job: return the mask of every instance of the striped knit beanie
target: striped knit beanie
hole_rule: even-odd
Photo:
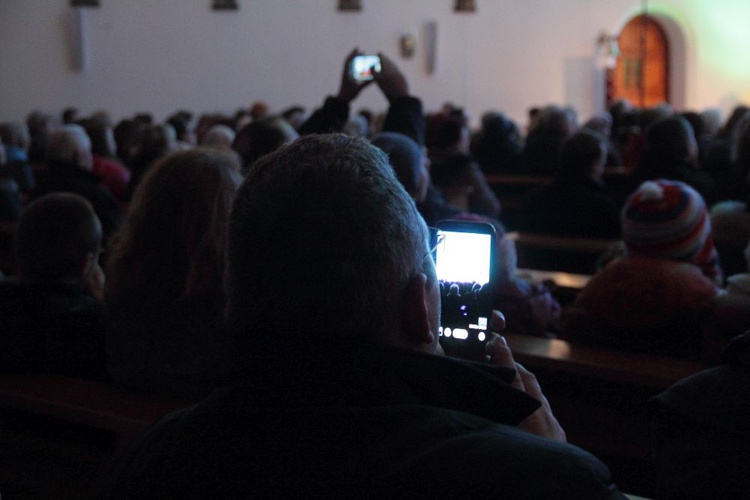
[[[714,280],[721,280],[721,271],[718,265],[718,257],[713,242],[710,221],[706,207],[701,195],[689,186],[681,182],[661,179],[645,182],[628,198],[622,213],[623,240],[628,255],[643,256],[679,261],[690,262],[700,267],[705,275]]]

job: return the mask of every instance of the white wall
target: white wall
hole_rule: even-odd
[[[359,13],[337,13],[337,0],[239,0],[239,12],[213,12],[209,0],[101,0],[102,7],[85,10],[88,64],[80,73],[72,68],[65,20],[72,9],[68,0],[0,0],[0,120],[22,119],[32,108],[57,113],[66,106],[77,106],[84,115],[105,107],[118,119],[148,109],[160,120],[181,107],[198,112],[231,112],[260,98],[277,110],[296,103],[312,108],[337,89],[343,58],[353,47],[390,54],[408,76],[413,93],[422,97],[429,111],[449,100],[466,107],[475,120],[487,108],[501,109],[524,125],[528,106],[555,103],[572,104],[584,118],[601,107],[603,99],[603,76],[595,64],[595,40],[601,31],[617,32],[640,8],[639,0],[477,0],[478,13],[453,13],[453,0],[362,0],[365,9]],[[750,11],[745,0],[651,0],[649,9],[667,21],[669,36],[678,42],[673,52],[673,72],[680,77],[671,90],[676,105],[698,109],[721,106],[725,111],[739,100],[750,100],[750,74],[727,71],[711,63],[714,50],[737,50],[736,61],[744,61],[744,44],[707,42],[723,35],[706,9],[721,9],[721,19],[741,16],[747,26]],[[438,22],[437,72],[427,75],[422,30],[427,21]],[[398,38],[408,32],[418,37],[417,54],[407,61],[398,56]],[[365,90],[353,107],[385,108],[386,103],[373,87]]]

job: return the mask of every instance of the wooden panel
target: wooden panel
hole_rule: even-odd
[[[694,361],[643,354],[627,353],[583,345],[578,345],[557,339],[550,339],[507,333],[505,337],[517,360],[529,368],[538,368],[580,374],[596,379],[651,387],[664,390],[675,382],[706,368],[703,364]]]
[[[638,16],[627,23],[621,32],[618,41],[620,52],[615,69],[612,73],[612,99],[624,98],[641,107],[648,107],[669,101],[669,48],[667,39],[664,31],[655,18],[647,16]]]

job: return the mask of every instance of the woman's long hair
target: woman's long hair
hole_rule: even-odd
[[[231,155],[218,151],[199,148],[167,155],[151,168],[136,191],[123,226],[114,238],[107,264],[107,302],[128,308],[148,309],[189,300],[200,295],[215,300],[218,307],[223,304],[222,283],[225,265],[228,215],[240,180],[236,160]]]

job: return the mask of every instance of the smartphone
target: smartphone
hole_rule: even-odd
[[[360,55],[355,56],[351,64],[351,74],[354,79],[360,81],[366,81],[374,79],[374,73],[380,72],[381,68],[380,58],[376,55]]]
[[[441,313],[440,342],[446,353],[453,356],[474,358],[483,355],[485,345],[490,336],[490,318],[493,306],[492,296],[493,278],[496,274],[497,237],[494,227],[489,223],[449,220],[438,223],[434,244],[434,256],[441,295]]]

